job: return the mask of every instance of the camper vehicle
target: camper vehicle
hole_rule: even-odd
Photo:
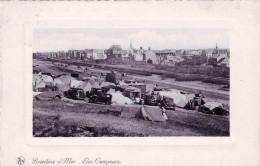
[[[111,102],[112,100],[112,95],[110,94],[103,93],[102,89],[100,88],[92,88],[90,94],[88,95],[90,95],[89,99],[89,103],[103,103],[109,105],[113,102]]]
[[[133,87],[132,87],[128,86],[130,87],[124,89],[123,94],[124,96],[129,98],[132,99],[133,102],[137,104],[140,104],[141,94],[141,90],[137,88]]]
[[[69,90],[64,92],[64,96],[68,98],[80,100],[84,100],[85,97],[84,92],[82,89],[78,88],[70,88]]]
[[[175,106],[174,101],[172,98],[168,97],[166,97],[164,96],[161,101],[160,104],[160,105],[166,109],[168,109],[175,110]]]
[[[144,104],[146,105],[157,106],[158,104],[156,100],[156,96],[154,95],[145,95],[144,98]]]

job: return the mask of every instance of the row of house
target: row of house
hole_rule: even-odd
[[[91,60],[106,60],[116,62],[134,62],[149,63],[165,65],[174,65],[179,62],[183,61],[186,57],[190,58],[193,56],[206,55],[210,59],[208,63],[214,65],[217,63],[221,62],[225,59],[227,59],[223,62],[227,62],[229,57],[229,50],[220,50],[216,45],[216,48],[212,50],[213,49],[199,50],[175,50],[171,49],[159,50],[152,50],[150,46],[147,50],[146,50],[141,47],[138,49],[134,48],[131,42],[127,50],[123,50],[120,45],[113,45],[108,49],[97,49],[75,50],[70,50],[67,52],[61,51],[57,52],[37,53],[33,53],[34,57],[46,58],[63,59],[68,59]]]
[[[44,58],[63,59],[74,59],[89,60],[106,59],[107,57],[107,56],[104,49],[87,49],[85,50],[70,50],[67,52],[62,51],[56,52],[41,52],[33,53],[34,58],[35,57]]]

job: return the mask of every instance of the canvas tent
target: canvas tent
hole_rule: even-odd
[[[89,80],[88,81],[93,88],[101,88],[98,82],[94,80],[91,79]]]
[[[204,106],[210,109],[211,110],[212,110],[217,107],[222,107],[224,106],[220,103],[216,102],[208,102],[204,104]]]
[[[142,110],[140,110],[142,117],[146,120],[154,121],[157,122],[165,122],[167,118],[166,114],[164,113],[160,107],[154,106],[146,106],[142,105],[140,109]]]
[[[76,79],[72,77],[67,75],[64,75],[60,77],[61,82],[66,85],[69,85],[71,81],[72,80],[76,80]]]
[[[53,82],[53,83],[55,86],[60,85],[64,85],[64,84],[61,80],[60,78],[55,78]]]
[[[107,93],[112,95],[112,103],[119,104],[133,104],[133,101],[130,99],[122,95],[122,92],[118,91],[115,92],[111,91],[107,91],[109,92]]]
[[[176,106],[183,108],[188,104],[188,102],[194,98],[194,95],[192,94],[182,94],[177,92],[169,91],[159,91],[157,94],[157,100],[160,100],[164,97],[162,96],[168,97],[173,99],[175,104],[176,104]]]
[[[43,92],[33,92],[33,97],[35,97]]]
[[[70,83],[70,87],[73,88],[77,88],[83,84],[85,82],[76,80],[71,80]]]
[[[86,91],[87,92],[91,91],[92,86],[91,85],[89,82],[83,82],[78,88],[84,89],[83,90],[86,95]]]
[[[65,92],[63,91],[68,91],[70,89],[70,85],[68,84],[57,84],[57,86],[59,90]]]
[[[150,83],[147,83],[146,86],[146,92],[151,93],[154,89],[155,85]]]
[[[51,76],[47,75],[44,75],[40,76],[40,77],[46,85],[53,85],[53,78]]]
[[[34,74],[33,77],[33,88],[36,92],[38,90],[36,89],[43,88],[47,85],[46,84],[44,80],[43,81],[41,74],[40,76],[36,74]]]
[[[78,81],[77,82],[73,81],[74,83],[72,84],[75,84],[75,87],[83,89],[84,93],[87,94],[87,92],[90,92],[92,88],[100,88],[99,84],[97,84],[99,83],[93,80],[89,80],[88,82]]]

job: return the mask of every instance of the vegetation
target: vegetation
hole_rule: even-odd
[[[196,56],[188,57],[184,57],[184,61],[180,62],[179,61],[176,65],[178,66],[187,65],[191,66],[198,65],[206,64],[207,63],[207,59],[206,55],[200,55],[202,56],[198,55],[194,55]]]
[[[205,55],[201,56],[194,56],[193,60],[186,58],[183,63],[179,63],[174,66],[170,66],[154,64],[135,64],[128,67],[113,66],[108,64],[114,64],[115,61],[109,61],[105,63],[105,60],[96,61],[96,63],[91,62],[77,61],[71,63],[75,65],[87,66],[89,67],[93,66],[99,68],[103,68],[109,70],[113,70],[121,72],[130,74],[134,74],[146,76],[150,76],[153,74],[165,75],[165,77],[172,78],[176,78],[177,81],[200,81],[208,83],[219,84],[229,84],[230,72],[229,68],[216,67],[204,65],[200,65],[206,63]],[[62,63],[66,63],[68,64],[72,62],[66,61],[62,61]],[[57,60],[53,60],[51,61],[61,62]],[[65,69],[60,69],[63,70]]]

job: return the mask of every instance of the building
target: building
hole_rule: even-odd
[[[133,60],[133,56],[132,55],[127,53],[127,50],[122,50],[122,61],[125,62],[132,62]]]
[[[91,58],[89,59],[95,60],[106,59],[107,57],[106,53],[105,55],[105,50],[103,49],[92,49],[91,52]]]
[[[219,49],[216,43],[216,48],[214,50],[210,49],[206,50],[206,55],[208,59],[208,64],[216,66],[219,65],[221,65],[224,60],[225,60],[225,61],[225,65],[229,66],[228,62],[229,60],[229,50],[227,49]],[[226,60],[224,59],[228,59]]]
[[[145,49],[144,51],[142,47],[141,46],[139,50],[134,48],[133,49],[132,43],[130,40],[130,45],[128,49],[127,48],[127,53],[129,57],[132,57],[132,60],[135,61],[145,61],[145,59],[144,55]]]
[[[229,68],[230,68],[230,59],[231,58],[227,57],[225,59],[220,62],[221,66],[223,66]]]
[[[120,45],[112,45],[106,52],[107,57],[110,58],[121,58],[122,54],[122,49]]]
[[[202,55],[202,50],[192,50],[188,53],[191,55]]]
[[[159,50],[155,51],[157,56],[167,57],[168,56],[174,56],[176,51],[175,50],[171,50],[167,49],[169,50]]]
[[[144,53],[144,59],[147,63],[158,64],[158,60],[156,54],[153,50],[152,51],[150,47],[149,46],[148,51],[147,49]]]

